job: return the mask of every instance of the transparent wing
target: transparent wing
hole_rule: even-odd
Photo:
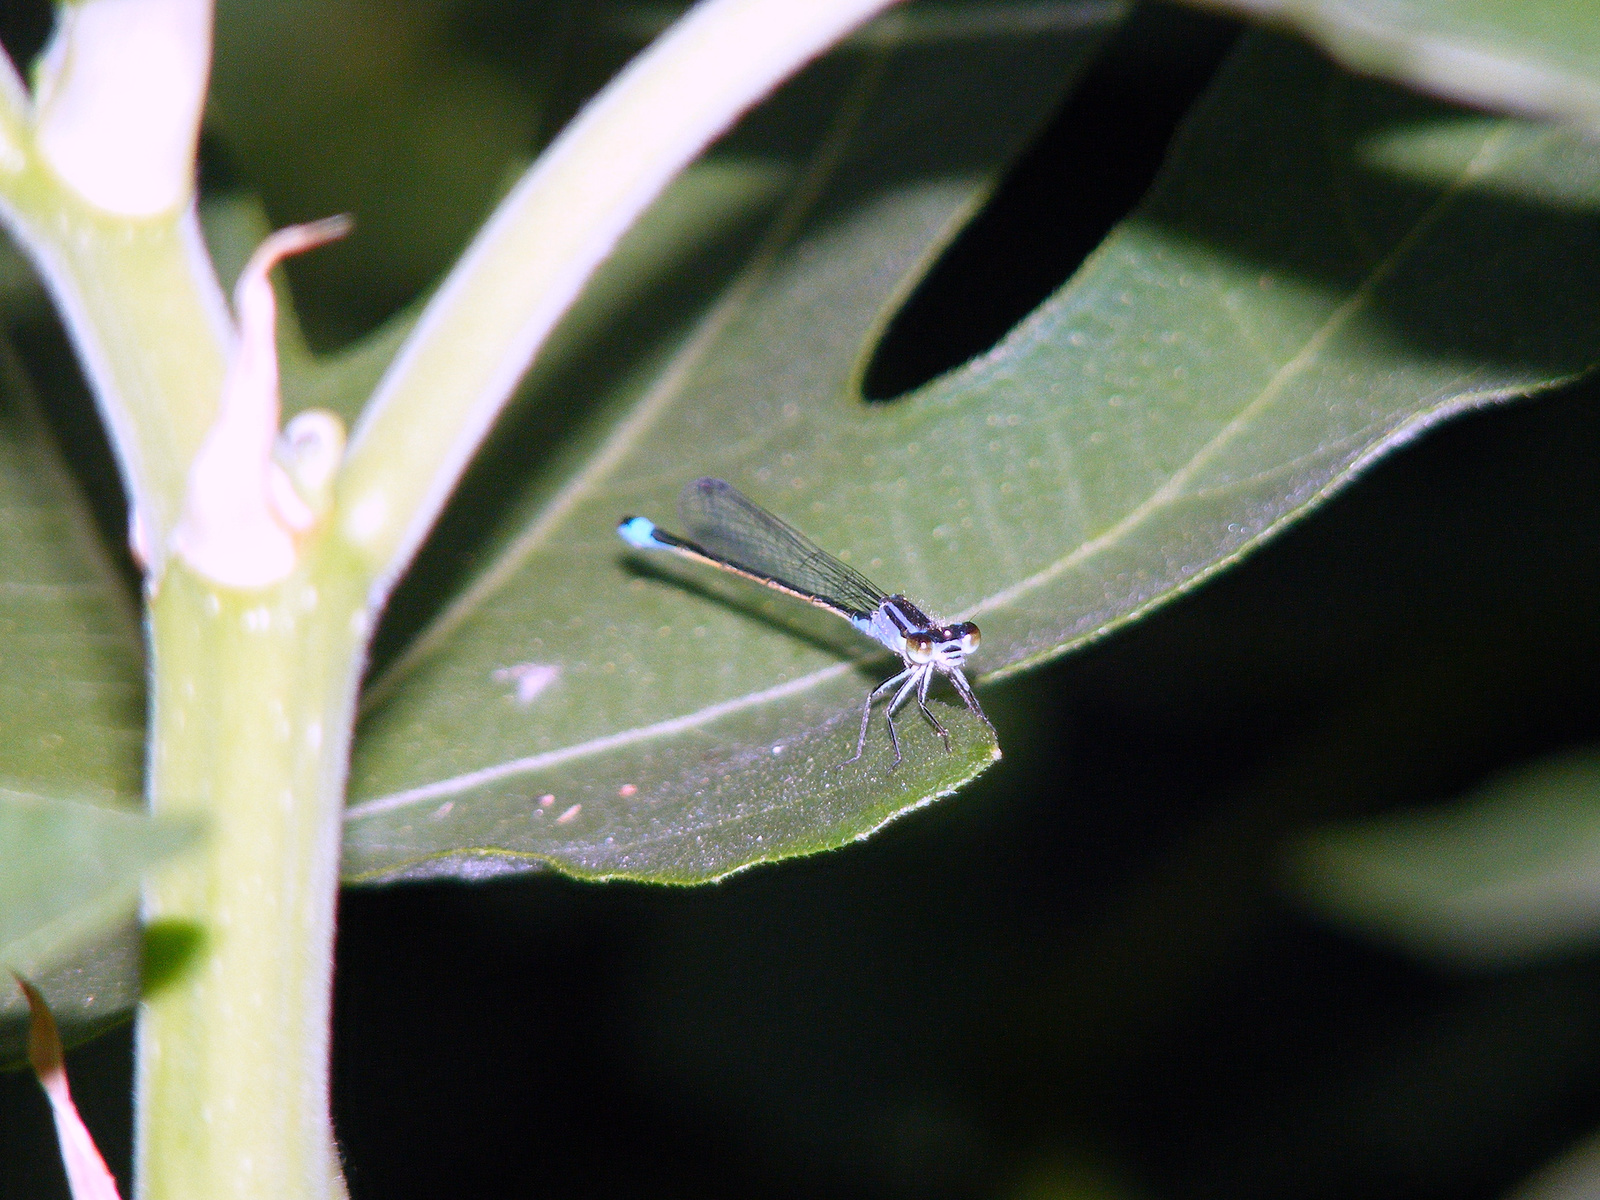
[[[868,616],[887,595],[859,573],[828,553],[795,529],[751,501],[724,480],[703,477],[686,485],[679,499],[679,510],[688,538],[713,555],[849,615]]]

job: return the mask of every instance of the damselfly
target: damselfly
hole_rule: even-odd
[[[685,486],[678,507],[688,536],[678,538],[642,516],[624,517],[617,532],[628,545],[643,550],[662,550],[739,575],[843,617],[856,629],[899,655],[904,669],[869,692],[864,705],[856,752],[847,762],[857,761],[864,751],[874,702],[893,691],[885,712],[897,767],[903,758],[893,714],[914,696],[920,711],[949,751],[950,734],[926,704],[930,685],[937,675],[945,676],[969,709],[993,730],[961,668],[980,642],[979,628],[973,623],[938,624],[902,595],[888,595],[856,571],[718,478],[701,478]]]

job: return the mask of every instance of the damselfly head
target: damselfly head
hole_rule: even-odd
[[[962,622],[949,626],[941,626],[907,635],[905,641],[906,648],[904,656],[908,662],[918,665],[933,662],[943,667],[961,667],[967,656],[976,650],[980,641],[979,627],[970,622]]]

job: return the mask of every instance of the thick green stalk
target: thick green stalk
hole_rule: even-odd
[[[149,547],[157,559],[162,555],[182,501],[186,471],[216,414],[232,332],[229,311],[206,252],[197,217],[191,208],[146,219],[123,218],[94,209],[48,178],[45,168],[35,165],[0,195],[0,213],[46,284],[74,341],[117,455],[132,508],[147,522]]]
[[[200,814],[210,827],[204,850],[159,875],[146,890],[147,917],[163,944],[193,944],[192,955],[151,986],[138,1014],[138,1195],[148,1200],[317,1200],[342,1194],[328,1115],[328,1031],[342,798],[350,727],[367,633],[366,580],[331,539],[305,553],[300,570],[279,586],[252,592],[217,588],[174,560],[150,609],[154,691],[150,787],[155,812]]]
[[[32,260],[72,336],[121,467],[139,544],[156,577],[182,502],[189,465],[214,419],[234,327],[194,213],[194,155],[210,59],[211,0],[77,0],[58,6],[56,32],[34,65],[32,94],[0,48],[0,220]]]

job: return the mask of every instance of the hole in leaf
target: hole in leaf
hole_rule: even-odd
[[[1212,77],[1238,34],[1237,23],[1163,4],[1141,4],[1114,35],[1059,112],[1010,171],[986,207],[950,245],[890,325],[866,372],[863,389],[868,401],[891,401],[987,350],[1068,279],[1111,228],[1135,207],[1155,178],[1178,125]]]

